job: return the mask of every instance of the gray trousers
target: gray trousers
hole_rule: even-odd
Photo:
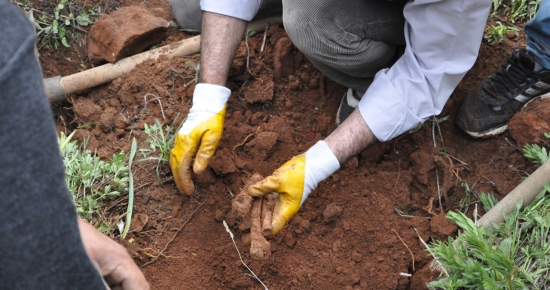
[[[256,18],[257,19],[282,13],[285,30],[296,47],[301,50],[320,71],[333,80],[345,86],[356,90],[362,95],[372,82],[374,76],[379,70],[391,66],[401,55],[405,44],[403,7],[407,1],[403,0],[392,1],[376,0],[352,0],[348,1],[334,0],[264,0]],[[170,0],[173,14],[181,27],[191,29],[200,30],[202,14],[200,10],[199,0]]]

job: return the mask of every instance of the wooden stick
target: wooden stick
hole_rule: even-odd
[[[479,220],[477,224],[487,228],[493,223],[499,223],[504,221],[503,214],[509,215],[513,211],[520,200],[523,200],[522,208],[530,204],[544,188],[544,184],[550,182],[550,159],[542,165],[526,179],[521,183],[482,217]]]

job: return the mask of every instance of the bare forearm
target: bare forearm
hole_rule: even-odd
[[[340,163],[342,165],[350,158],[357,154],[370,145],[376,142],[376,138],[362,117],[358,109],[355,109],[351,115],[334,131],[324,140],[329,147],[333,152]]]
[[[200,82],[205,83],[225,86],[228,78],[228,73],[242,37],[243,37],[246,26],[246,21],[232,17],[214,13],[207,12],[203,12],[203,19],[201,39],[200,76]]]

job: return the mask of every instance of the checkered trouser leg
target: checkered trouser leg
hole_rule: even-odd
[[[202,22],[202,12],[200,6],[200,0],[170,0],[171,8],[173,14],[180,27],[187,29],[191,29],[200,31]],[[255,18],[258,19],[282,14],[282,0],[262,0],[262,4]]]
[[[338,83],[359,91],[365,91],[372,81],[373,77],[380,69],[388,67],[397,59],[405,44],[404,35],[404,24],[403,7],[407,1],[361,0],[344,1],[340,0],[283,0],[283,16],[284,26],[293,43],[303,52],[320,71]]]

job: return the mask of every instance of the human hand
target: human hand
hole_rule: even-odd
[[[124,247],[123,247],[108,237],[104,235],[87,222],[79,219],[78,223],[81,237],[87,254],[90,259],[98,271],[104,278],[112,289],[135,289],[139,290],[144,289],[150,289],[149,285],[141,271],[134,262]]]
[[[205,170],[217,147],[222,135],[226,107],[225,105],[231,93],[229,89],[225,87],[214,85],[201,83],[196,86],[193,98],[193,105],[187,117],[187,119],[177,134],[170,156],[170,163],[173,175],[177,186],[180,191],[185,194],[190,195],[194,192],[194,186],[191,177],[190,165],[194,156],[193,172],[198,175]],[[197,148],[200,144],[200,147],[197,153]]]
[[[294,157],[285,163],[271,175],[252,185],[247,190],[248,194],[255,197],[263,195],[272,192],[278,192],[280,205],[275,207],[272,220],[273,234],[278,233],[293,216],[297,213],[301,206],[313,189],[317,187],[318,183],[325,179],[339,169],[340,165],[336,157],[328,146],[324,141],[319,141],[305,153]]]

